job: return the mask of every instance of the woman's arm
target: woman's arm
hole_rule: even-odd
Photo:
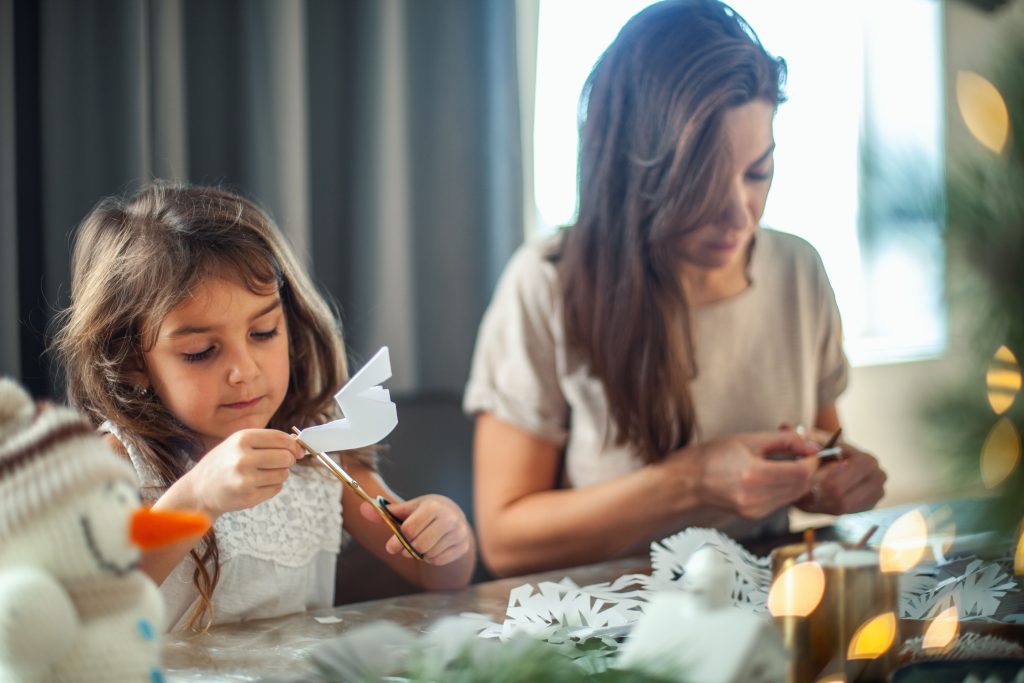
[[[426,561],[418,561],[409,556],[374,510],[349,488],[344,486],[342,498],[344,528],[363,546],[406,579],[428,590],[453,590],[467,586],[472,576],[476,562],[476,548],[471,529],[462,512],[454,502],[444,496],[427,495],[404,501],[391,490],[374,471],[352,460],[345,460],[344,467],[371,497],[382,496],[390,502],[389,509],[403,522],[400,528],[416,549],[424,553]]]
[[[676,451],[664,460],[603,483],[579,489],[557,490],[561,455],[554,445],[484,412],[477,417],[474,456],[475,507],[482,555],[489,568],[498,575],[513,575],[554,567],[579,565],[613,557],[634,546],[691,525],[715,525],[736,514],[757,519],[805,495],[816,464],[808,458],[793,462],[770,462],[763,455],[774,450],[805,451],[806,443],[793,432],[776,432],[722,439]]]

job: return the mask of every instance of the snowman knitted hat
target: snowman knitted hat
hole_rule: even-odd
[[[55,405],[37,405],[20,385],[8,378],[0,378],[0,544],[15,533],[29,520],[64,498],[108,480],[122,480],[137,486],[133,468],[109,448],[91,425],[73,410]]]

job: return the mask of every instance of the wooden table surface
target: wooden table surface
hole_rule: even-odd
[[[581,586],[612,580],[626,573],[650,573],[649,557],[639,557],[613,560],[581,567],[564,569],[480,583],[452,593],[421,593],[347,605],[277,618],[216,627],[204,634],[170,634],[165,638],[164,661],[168,681],[183,683],[187,681],[252,681],[275,676],[284,677],[312,670],[309,651],[349,628],[375,621],[388,620],[415,630],[424,630],[441,617],[467,612],[483,614],[498,622],[504,619],[510,590],[521,585],[570,578]],[[887,526],[911,506],[870,511],[838,518],[834,525],[817,530],[821,540],[856,541],[873,523],[881,526],[874,540],[879,539]],[[798,533],[745,543],[755,555],[766,555],[774,547],[799,540]],[[314,617],[339,617],[341,622],[329,624],[318,623]]]

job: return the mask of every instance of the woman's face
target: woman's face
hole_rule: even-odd
[[[727,110],[723,118],[723,139],[731,160],[726,201],[721,214],[713,221],[685,234],[680,243],[683,257],[688,265],[707,270],[729,269],[745,263],[747,249],[756,230],[763,212],[773,176],[773,121],[775,106],[763,100],[756,100]]]

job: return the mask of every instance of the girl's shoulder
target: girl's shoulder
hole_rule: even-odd
[[[144,499],[155,498],[166,486],[166,482],[155,466],[151,463],[131,445],[130,441],[124,438],[124,433],[122,429],[110,420],[106,420],[96,429],[115,453],[129,460],[135,470]]]

